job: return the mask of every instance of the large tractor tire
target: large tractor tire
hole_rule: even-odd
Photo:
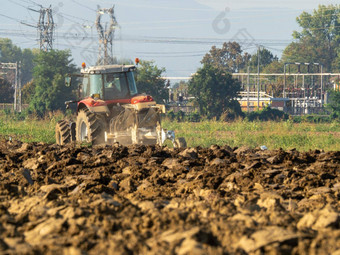
[[[187,146],[187,145],[186,141],[184,137],[180,137],[175,139],[174,147],[177,148],[186,148]]]
[[[105,132],[104,127],[105,123],[99,118],[94,114],[92,113],[87,109],[83,109],[78,112],[76,124],[76,141],[79,142],[84,142],[91,143],[94,145],[104,144],[105,142]]]
[[[61,120],[57,122],[55,130],[56,142],[59,145],[65,145],[71,142],[71,131],[70,126],[68,121],[64,120]]]

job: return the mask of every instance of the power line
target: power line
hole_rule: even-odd
[[[60,11],[56,14],[62,16],[70,21],[74,22],[75,21],[68,18],[67,18],[64,16],[70,17],[74,19],[86,21],[92,23],[92,21],[90,21],[90,20],[78,17],[64,13],[61,13]],[[77,22],[75,22],[78,24],[81,24]]]
[[[212,45],[221,44],[229,40],[228,39],[224,40],[217,39],[215,40],[211,39],[207,40],[206,39],[198,40],[193,39],[195,38],[172,39],[164,38],[156,39],[153,37],[131,37],[127,38],[118,38],[114,40],[123,42],[142,43],[166,44],[203,45],[207,45],[211,46]],[[255,43],[267,46],[265,47],[274,46],[285,46],[292,42],[288,40],[274,40],[270,41],[269,39],[257,39]],[[79,40],[79,36],[84,40],[95,40],[98,38],[94,36],[87,36],[82,37],[83,36],[79,34],[73,33],[63,33],[59,34],[59,38],[70,40]],[[0,32],[0,34],[16,36],[20,36],[19,37],[27,35],[32,32],[17,31],[11,30],[7,30],[8,32]],[[242,40],[238,41],[242,44]]]
[[[169,58],[167,57],[172,58],[177,58],[192,57],[201,57],[207,53],[203,53],[205,54],[200,54],[184,55],[175,55],[159,56],[149,56],[149,55],[145,57],[154,58],[161,58],[159,57],[163,58],[165,57]]]
[[[98,11],[89,7],[74,0],[71,0],[71,2],[73,2],[80,6],[81,6],[87,9],[92,11],[96,12]]]
[[[20,23],[21,21],[15,18],[5,15],[0,13],[0,16],[2,16],[9,19],[13,20]]]
[[[8,0],[8,1],[13,3],[24,8],[28,9],[28,7],[27,7],[12,0]]]
[[[157,55],[172,54],[187,54],[202,53],[206,53],[206,50],[205,52],[201,51],[192,51],[188,52],[135,52],[138,54],[146,54],[144,55],[153,54]]]
[[[75,16],[63,13],[60,12],[60,11],[57,13],[56,14],[66,19],[79,25],[83,26],[83,24],[81,24],[75,21],[74,19],[81,20],[91,22],[93,22],[79,17],[75,17]],[[40,13],[40,11],[33,9],[18,3],[12,0],[7,0],[15,4],[31,11],[32,11]],[[22,24],[36,28],[38,27],[22,22],[21,22]],[[67,18],[69,17],[73,18],[73,19]]]
[[[62,17],[65,19],[70,21],[83,27],[83,24],[82,24],[71,19],[65,16],[67,14],[62,13],[58,12],[60,13],[55,14]]]
[[[29,0],[19,0],[22,2],[33,4],[41,8],[43,8],[43,6],[33,1]]]

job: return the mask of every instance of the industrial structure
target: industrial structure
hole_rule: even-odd
[[[301,115],[323,113],[325,112],[325,106],[328,102],[328,93],[333,90],[340,91],[340,73],[324,73],[322,64],[317,63],[284,63],[284,73],[233,73],[232,76],[241,82],[241,90],[238,100],[241,106],[242,110],[249,112],[262,109],[268,105],[272,108],[281,110],[292,115]],[[192,77],[164,77],[164,79],[171,80],[190,80]],[[184,109],[182,105],[171,104],[170,108],[175,110]],[[185,112],[191,111],[192,107],[187,107]],[[295,71],[291,73],[291,67]]]
[[[335,77],[340,77],[340,73],[322,73],[322,65],[315,63],[285,63],[285,73],[274,73],[262,74],[254,73],[234,73],[233,76],[241,81],[243,91],[240,95],[239,101],[244,110],[249,111],[260,109],[265,105],[282,110],[289,114],[296,115],[314,114],[324,112],[324,105],[328,103],[328,91],[337,88]],[[309,73],[298,72],[290,73],[288,69],[289,65],[295,65],[299,71],[301,66],[305,65],[309,70],[313,66],[318,68],[321,72]],[[270,97],[270,103],[267,102]],[[258,82],[260,85],[256,86]]]
[[[98,6],[96,22],[95,23],[99,37],[99,47],[97,65],[103,65],[114,64],[113,49],[114,32],[118,25],[114,13],[114,5],[113,7],[108,9],[102,8]],[[103,14],[108,14],[110,19],[109,25],[104,27],[101,22],[102,15],[105,15]]]
[[[15,76],[14,93],[14,111],[19,112],[21,112],[22,108],[21,95],[21,87],[22,89],[21,82],[21,62],[11,63],[1,63],[0,61],[0,71],[4,71],[6,72],[3,74],[7,74],[8,70],[12,70],[15,72]]]
[[[40,50],[45,51],[49,51],[53,49],[53,38],[55,26],[53,18],[51,6],[48,8],[43,8],[42,6],[39,12],[40,13],[39,20],[37,27],[38,28],[39,40]]]

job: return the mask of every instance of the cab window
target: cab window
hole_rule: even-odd
[[[133,72],[128,72],[127,74],[128,84],[129,82],[130,95],[132,96],[138,94],[138,93],[135,81]]]
[[[104,75],[104,84],[105,96],[105,100],[116,99],[124,99],[129,97],[129,90],[125,73],[116,73],[114,74],[108,74]]]
[[[102,97],[102,75],[100,74],[91,74],[90,77],[90,86],[89,95],[91,95],[98,94],[101,99]]]
[[[89,78],[88,76],[84,76],[82,82],[81,90],[81,94],[82,98],[86,98],[86,97],[90,96],[89,92],[90,90],[90,86],[89,88],[90,83],[89,82]]]

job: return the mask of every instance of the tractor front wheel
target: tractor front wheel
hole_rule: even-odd
[[[78,112],[76,124],[76,140],[79,142],[86,142],[91,143],[94,145],[96,145],[105,143],[105,136],[104,123],[102,123],[101,119],[96,116],[96,115],[92,113],[87,109],[83,109]]]
[[[59,145],[65,145],[71,142],[71,130],[68,121],[64,120],[61,120],[57,122],[55,130],[56,142]]]

